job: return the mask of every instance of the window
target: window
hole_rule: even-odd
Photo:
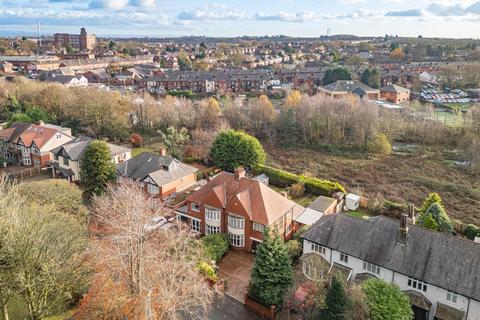
[[[148,193],[153,194],[159,194],[159,187],[155,185],[148,183],[147,184],[147,189]]]
[[[56,153],[54,156],[54,160],[57,161],[59,160],[59,157]]]
[[[220,231],[220,226],[213,226],[206,224],[206,233],[207,235],[210,234],[220,233],[221,229]]]
[[[345,263],[348,263],[348,255],[341,253],[340,256],[340,260]]]
[[[265,231],[264,230],[264,225],[256,222],[253,222],[253,230],[261,232]]]
[[[456,303],[457,301],[457,295],[455,293],[451,292],[447,292],[447,301],[449,301],[453,303]]]
[[[315,243],[311,243],[311,250],[318,253],[325,254],[326,250],[325,247],[319,245]]]
[[[191,203],[191,210],[198,212],[200,211],[200,205],[197,203]]]
[[[67,157],[63,157],[63,164],[67,166],[69,165],[69,159]]]
[[[218,221],[220,220],[220,211],[216,210],[212,210],[212,209],[205,208],[205,214],[207,219]]]
[[[178,214],[177,215],[176,217],[178,222],[188,223],[186,222],[188,222],[188,218],[182,215]]]
[[[420,281],[417,280],[413,278],[409,278],[407,284],[410,287],[419,291],[427,292],[427,286],[424,282]]]
[[[191,230],[195,232],[201,232],[201,227],[200,225],[201,221],[196,219],[191,219]]]
[[[375,265],[370,263],[364,262],[363,265],[363,269],[371,273],[378,274],[380,274],[380,267],[379,267]]]
[[[230,233],[230,244],[235,247],[244,247],[244,235],[239,235]]]
[[[36,167],[40,167],[40,162],[38,160],[34,160],[34,166]]]
[[[238,229],[243,229],[244,227],[244,219],[242,218],[236,218],[232,216],[229,216],[228,219],[228,225],[233,228]]]

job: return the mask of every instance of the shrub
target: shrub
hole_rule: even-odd
[[[375,136],[373,140],[368,143],[367,148],[370,153],[372,153],[386,155],[390,154],[392,150],[392,147],[385,134],[379,134]]]
[[[291,197],[296,198],[303,196],[305,191],[305,185],[301,182],[297,182],[299,183],[292,184],[290,192]]]
[[[420,210],[419,209],[420,214],[425,213],[425,212],[433,203],[437,203],[441,206],[443,207],[443,203],[438,193],[434,192],[432,193],[430,193],[428,197],[424,200],[423,204]]]
[[[199,268],[200,273],[207,277],[209,280],[216,281],[218,280],[218,277],[213,267],[209,264],[203,261],[202,261],[197,264],[198,270]]]
[[[288,252],[293,262],[297,262],[300,257],[302,253],[302,246],[300,241],[296,240],[291,240],[286,243],[286,244]]]
[[[131,143],[133,147],[141,147],[143,144],[143,138],[140,134],[136,133],[132,133],[132,134],[129,138],[129,142]]]
[[[305,191],[317,195],[332,196],[336,192],[340,191],[345,193],[346,191],[344,187],[339,183],[321,179],[303,176],[299,176],[292,173],[271,167],[267,166],[259,166],[255,169],[257,174],[263,173],[269,176],[269,180],[271,184],[280,187],[286,187],[293,184],[300,182],[304,184]]]
[[[450,219],[445,211],[442,206],[438,203],[432,203],[428,209],[422,214],[421,214],[419,219],[418,224],[426,228],[431,230],[438,231],[446,233],[453,233],[453,227]]]
[[[480,236],[480,228],[472,224],[468,224],[465,228],[464,232],[465,236],[469,239],[474,241],[475,237]]]
[[[391,284],[389,284],[379,279],[369,279],[363,283],[362,287],[366,297],[370,315],[370,319],[375,320],[408,320],[412,319],[413,313],[408,296],[400,290],[398,286]]]
[[[210,260],[213,260],[218,263],[228,249],[229,245],[229,242],[226,234],[216,233],[218,234],[213,234],[207,235],[201,239],[206,255]]]

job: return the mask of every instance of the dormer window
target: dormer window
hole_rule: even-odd
[[[191,206],[191,210],[194,211],[199,212],[200,210],[200,205],[197,203],[193,203],[192,201]]]

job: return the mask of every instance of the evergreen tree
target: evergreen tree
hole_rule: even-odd
[[[348,310],[350,303],[345,291],[343,284],[335,277],[332,279],[332,283],[328,291],[326,296],[325,301],[326,308],[322,310],[319,319],[322,320],[347,320],[346,314]]]
[[[443,207],[443,203],[438,193],[434,192],[432,193],[430,193],[428,197],[424,200],[423,204],[420,210],[419,209],[420,214],[423,214],[433,203],[437,203],[441,206]]]
[[[211,150],[213,162],[218,166],[227,171],[233,171],[236,167],[243,166],[248,168],[252,168],[265,163],[265,153],[263,147],[257,139],[243,132],[237,131],[230,129],[219,133],[215,139]]]
[[[81,178],[82,182],[86,187],[88,193],[98,195],[102,194],[105,190],[108,184],[116,179],[116,168],[112,160],[110,150],[108,146],[105,142],[99,140],[95,140],[90,142],[87,147],[81,161]]]
[[[334,82],[338,80],[351,80],[351,75],[350,73],[347,69],[340,67],[339,68],[329,69],[326,72],[323,81],[323,85],[327,85]]]
[[[293,282],[293,271],[292,264],[287,247],[284,242],[276,232],[271,232],[267,227],[264,232],[264,238],[256,253],[248,294],[254,299],[267,306],[273,305],[277,306],[281,306],[285,294]]]
[[[381,78],[380,74],[377,69],[370,70],[372,69],[366,68],[362,74],[361,81],[365,84],[373,88],[379,88],[380,86],[380,78]]]
[[[419,223],[422,226],[429,229],[446,233],[452,233],[453,227],[450,219],[442,206],[438,203],[432,203],[428,209],[420,216]]]

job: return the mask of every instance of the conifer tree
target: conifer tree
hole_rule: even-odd
[[[255,259],[249,289],[249,296],[261,303],[267,306],[273,305],[277,306],[281,306],[285,294],[293,282],[293,274],[292,263],[286,246],[284,242],[276,232],[271,232],[267,227],[264,232],[264,240],[258,248]]]
[[[81,179],[86,188],[88,193],[98,195],[102,194],[106,189],[108,183],[113,182],[116,178],[116,169],[114,164],[112,161],[110,150],[108,146],[105,142],[99,140],[95,140],[90,142],[86,149],[81,161]]]
[[[347,319],[346,314],[348,310],[350,303],[345,291],[344,287],[340,281],[335,277],[333,277],[331,285],[326,296],[325,301],[326,308],[322,311],[320,316],[320,320],[342,320]]]

